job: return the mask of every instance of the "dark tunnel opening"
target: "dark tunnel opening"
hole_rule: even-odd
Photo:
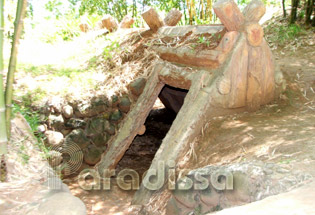
[[[145,122],[146,132],[142,135],[137,135],[121,160],[118,164],[117,168],[117,172],[127,168],[135,170],[139,174],[141,179],[142,174],[150,167],[152,161],[164,138],[168,132],[172,125],[172,124],[176,117],[184,102],[185,97],[188,92],[188,90],[181,89],[165,85],[160,94],[154,106],[150,112]]]

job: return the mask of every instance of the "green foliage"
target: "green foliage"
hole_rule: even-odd
[[[108,45],[105,48],[103,52],[103,56],[105,60],[109,60],[112,59],[113,55],[119,51],[120,46],[118,41],[109,39],[109,38],[104,39],[107,41],[108,41]]]
[[[17,103],[13,103],[13,104],[12,112],[14,116],[16,113],[20,113],[25,119],[28,123],[30,127],[32,132],[37,135],[36,136],[37,142],[35,143],[38,148],[44,153],[43,156],[45,158],[49,157],[48,152],[51,150],[45,146],[43,142],[44,136],[43,134],[39,134],[37,133],[37,129],[40,124],[40,120],[39,113],[40,112],[32,110],[29,106],[16,104]],[[19,149],[19,153],[25,164],[26,163],[27,163],[30,157],[29,156],[25,150],[26,150],[24,144],[21,144]]]
[[[289,41],[294,39],[303,33],[304,31],[299,25],[295,24],[287,25],[280,24],[278,25],[270,25],[267,27],[267,31],[270,32],[272,32],[271,42],[276,42],[282,45]]]
[[[30,109],[27,105],[23,103],[23,105],[18,105],[20,104],[13,103],[13,107],[12,111],[14,116],[17,113],[21,113],[30,126],[31,130],[34,132],[38,131],[37,130],[37,128],[40,124],[39,115],[38,111],[34,111]]]
[[[125,0],[82,0],[81,3],[79,11],[80,15],[83,15],[84,13],[93,14],[95,13],[99,15],[109,14],[113,16],[119,20],[120,21],[126,14],[127,16],[128,10],[127,1]]]
[[[198,43],[202,44],[206,44],[208,48],[210,46],[210,42],[206,37],[202,36],[201,35],[198,39]]]

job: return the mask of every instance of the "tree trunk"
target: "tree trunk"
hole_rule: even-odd
[[[4,91],[3,82],[4,65],[3,64],[3,45],[4,33],[3,35],[4,29],[4,15],[3,17],[4,9],[4,0],[0,0],[0,156],[6,154],[7,152],[7,138],[5,111]]]
[[[311,17],[313,10],[314,0],[307,0],[306,5],[306,25],[310,25],[311,23]]]
[[[290,20],[290,24],[294,24],[297,18],[297,8],[299,4],[299,0],[292,0],[292,6]]]
[[[14,29],[14,34],[12,46],[10,59],[8,73],[7,77],[6,90],[5,98],[6,106],[6,120],[7,124],[6,126],[8,136],[10,139],[11,123],[11,110],[13,94],[13,90],[14,74],[16,69],[17,55],[20,36],[21,36],[23,28],[23,20],[25,16],[26,8],[27,4],[27,0],[19,0],[18,3],[16,14],[15,24]]]
[[[285,4],[285,0],[282,0],[282,5],[283,13],[283,17],[286,18],[286,13]]]

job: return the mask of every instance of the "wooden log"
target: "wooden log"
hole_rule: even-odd
[[[267,43],[264,38],[261,45],[262,49],[262,57],[261,62],[263,66],[262,77],[262,96],[261,105],[266,104],[270,102],[274,99],[275,93],[275,64],[272,53]]]
[[[213,8],[216,14],[219,18],[224,26],[226,27],[228,31],[239,31],[244,23],[244,17],[243,15],[236,4],[233,0],[220,0],[214,4]]]
[[[150,169],[155,170],[160,169],[160,164],[158,163],[164,162],[165,172],[165,176],[163,179],[168,179],[168,161],[172,161],[176,163],[182,158],[189,148],[192,141],[199,133],[207,118],[205,115],[206,111],[211,105],[209,94],[201,91],[202,88],[201,83],[208,85],[211,79],[208,72],[204,71],[195,75],[192,85],[185,99],[184,104],[173,123],[171,128],[164,139],[152,162]],[[164,180],[164,184],[159,190],[154,191],[147,189],[144,184],[150,176],[147,174],[144,178],[140,188],[134,196],[132,204],[143,205],[150,201],[150,198],[153,192],[157,192],[166,189],[168,180]]]
[[[159,73],[159,78],[162,82],[166,84],[174,87],[188,90],[191,86],[191,82],[193,79],[194,75],[196,75],[197,71],[190,68],[185,67],[175,66],[174,64],[164,61],[162,61],[158,63],[160,63],[164,65],[164,66]]]
[[[131,26],[134,22],[134,19],[131,17],[127,15],[122,19],[122,20],[120,24],[120,28],[131,28]]]
[[[113,142],[111,142],[108,148],[103,155],[100,161],[95,167],[103,177],[104,170],[109,170],[115,168],[117,164],[123,156],[126,150],[128,149],[134,138],[138,133],[142,133],[143,125],[159,94],[164,85],[165,84],[161,83],[158,77],[158,73],[164,65],[158,64],[155,68],[147,82],[143,92],[135,105],[129,113],[124,122]]]
[[[243,11],[243,12],[245,19],[246,22],[259,22],[259,21],[265,13],[266,12],[266,8],[263,2],[259,0],[252,0],[245,8]]]
[[[161,27],[165,24],[164,23],[162,19],[161,19],[159,15],[152,7],[148,7],[142,14],[142,16],[145,21],[152,31],[155,32]]]
[[[161,46],[154,48],[153,49],[159,54],[161,59],[166,60],[170,62],[182,64],[192,66],[202,67],[214,69],[219,67],[223,63],[234,46],[240,34],[236,31],[232,31],[227,33],[226,33],[216,48],[211,50],[207,50],[195,51],[194,49],[187,47],[182,47],[176,48]]]
[[[81,31],[82,32],[86,33],[87,32],[90,30],[90,25],[89,27],[88,23],[81,23],[79,26],[79,27]]]
[[[171,9],[169,13],[166,16],[164,20],[165,25],[170,26],[176,26],[179,21],[181,20],[182,14],[178,9],[172,8],[174,9]]]
[[[106,15],[102,18],[101,22],[102,20],[101,24],[101,28],[105,28],[110,32],[116,31],[118,27],[118,23],[116,19],[110,15]]]
[[[220,64],[218,59],[221,52],[214,50],[203,50],[199,52],[194,51],[192,48],[186,47],[180,47],[175,49],[173,48],[168,48],[164,46],[160,46],[162,47],[155,48],[155,49],[158,53],[161,59],[171,62],[186,65],[199,67],[210,68],[215,68],[219,67]]]
[[[263,55],[262,57],[263,52],[261,47],[249,47],[248,60],[247,82],[246,104],[249,111],[253,111],[257,110],[260,106],[262,98],[262,84],[263,68],[262,61]]]
[[[261,45],[263,39],[264,31],[263,33],[263,28],[257,23],[250,23],[245,26],[245,30],[247,37],[247,39],[250,45],[253,46],[257,46]]]
[[[169,37],[184,36],[188,34],[198,35],[207,34],[215,34],[219,32],[224,30],[224,26],[222,25],[216,25],[206,26],[197,25],[193,26],[164,26],[160,28],[159,27],[158,34],[162,37]]]
[[[216,107],[231,108],[238,108],[246,106],[247,78],[248,56],[248,49],[249,45],[247,44],[245,35],[241,34],[240,38],[236,44],[227,62],[226,61],[223,68],[217,73],[221,74],[216,81],[216,87],[217,91],[212,93],[213,103]]]

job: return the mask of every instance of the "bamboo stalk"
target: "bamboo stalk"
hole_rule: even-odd
[[[11,122],[11,109],[12,107],[13,89],[14,73],[16,69],[17,55],[19,41],[23,28],[23,20],[25,15],[27,3],[27,0],[18,0],[15,23],[14,24],[14,34],[12,46],[10,59],[7,78],[6,87],[5,101],[6,103],[6,122],[7,134],[8,138],[10,138]]]
[[[3,81],[4,68],[3,61],[3,53],[4,27],[4,14],[3,16],[4,10],[4,0],[0,0],[0,156],[7,153],[7,136],[6,129],[5,110],[4,92]]]

